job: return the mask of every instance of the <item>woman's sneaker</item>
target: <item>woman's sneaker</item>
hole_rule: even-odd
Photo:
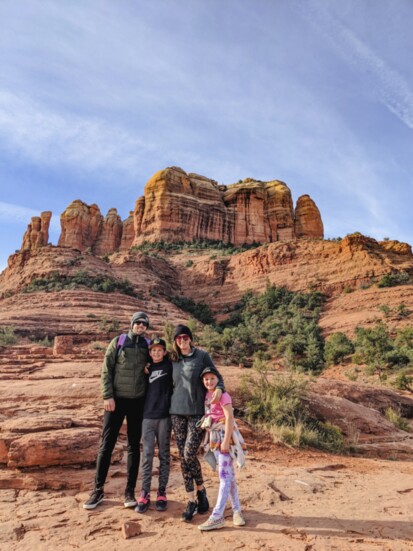
[[[233,522],[234,526],[243,526],[247,523],[246,522],[241,512],[239,511],[234,511],[233,516]]]
[[[209,502],[207,496],[205,487],[201,490],[197,490],[197,505],[198,513],[200,514],[204,514],[208,512],[209,508]]]
[[[196,502],[190,501],[189,501],[186,508],[181,517],[183,521],[188,522],[192,521],[193,517],[197,514],[198,511]]]
[[[135,508],[135,511],[141,513],[145,513],[148,509],[150,505],[150,494],[142,490],[141,495],[138,500],[137,505]]]
[[[224,527],[225,523],[224,517],[214,517],[210,516],[206,522],[198,526],[198,529],[202,531],[208,531],[218,529]]]
[[[89,499],[83,504],[83,508],[89,510],[95,509],[103,500],[104,498],[104,494],[103,489],[99,488],[93,491],[90,495]]]
[[[157,511],[164,512],[167,508],[167,499],[166,494],[164,490],[159,490],[157,494],[157,497],[155,505]]]

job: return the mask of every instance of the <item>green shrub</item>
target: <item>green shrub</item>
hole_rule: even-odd
[[[327,340],[325,344],[324,353],[324,358],[327,365],[331,365],[332,364],[336,365],[340,363],[344,358],[354,352],[354,344],[343,332],[338,332],[331,335]]]
[[[393,425],[401,430],[408,432],[410,432],[411,429],[409,424],[406,418],[402,417],[402,416],[399,411],[390,407],[385,410],[385,415],[386,419],[390,421]]]
[[[53,345],[54,344],[52,338],[51,340],[47,334],[43,339],[40,339],[33,342],[35,342],[41,346],[46,347],[52,347]]]
[[[167,347],[168,350],[172,350],[173,343],[174,325],[171,321],[170,322],[169,320],[164,323],[163,327],[163,331],[164,339],[166,343]]]
[[[215,322],[214,317],[210,308],[206,303],[202,302],[196,302],[190,298],[179,296],[175,296],[170,298],[171,302],[183,310],[189,313],[198,320],[202,323],[207,324],[212,324]]]
[[[397,375],[394,381],[393,380],[393,384],[397,389],[402,390],[413,392],[413,377],[410,371],[406,370],[401,370]]]
[[[271,355],[277,354],[283,356],[289,367],[300,370],[310,371],[316,373],[321,371],[323,367],[323,352],[324,342],[317,324],[321,307],[324,301],[324,295],[317,291],[306,293],[296,293],[282,287],[277,287],[267,282],[266,291],[260,295],[256,295],[249,291],[244,294],[239,303],[233,306],[228,319],[218,325],[215,329],[222,335],[220,352],[233,361],[238,362],[253,355],[257,351],[267,352]]]
[[[5,326],[0,328],[0,345],[3,346],[7,346],[16,344],[18,340],[18,337],[15,332],[15,328],[11,326]]]
[[[340,429],[328,423],[323,423],[311,418],[305,400],[307,393],[307,382],[303,377],[291,373],[271,376],[266,363],[259,359],[254,361],[253,368],[256,376],[248,375],[242,380],[241,392],[245,401],[247,419],[254,425],[262,427],[268,431],[275,439],[297,447],[311,446],[330,451],[339,452],[344,448],[344,439]]]
[[[121,280],[114,279],[104,275],[93,276],[84,270],[79,270],[72,276],[63,275],[56,272],[52,273],[48,278],[38,278],[33,280],[30,284],[25,287],[24,292],[28,293],[40,291],[44,291],[48,292],[55,291],[60,291],[64,289],[75,289],[82,286],[92,289],[92,291],[109,293],[117,291],[130,296],[135,296],[134,290],[132,285],[127,279]]]
[[[108,319],[104,316],[99,322],[98,326],[100,330],[101,331],[109,333],[112,332],[121,330],[120,329],[120,321],[116,319]]]
[[[386,274],[380,279],[378,283],[378,287],[388,287],[408,284],[412,282],[412,278],[408,273],[404,271],[396,272]]]

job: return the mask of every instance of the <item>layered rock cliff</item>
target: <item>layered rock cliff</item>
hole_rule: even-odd
[[[144,189],[144,196],[138,199],[128,218],[122,222],[115,208],[111,208],[104,219],[97,204],[88,205],[80,200],[74,200],[61,215],[61,232],[58,245],[83,251],[87,250],[101,257],[119,250],[125,251],[146,241],[169,241],[215,240],[238,245],[323,237],[323,225],[318,207],[307,194],[300,197],[294,210],[291,192],[286,184],[277,180],[265,182],[248,179],[228,186],[220,185],[213,180],[196,174],[188,174],[179,168],[173,167],[158,172],[149,180]],[[33,218],[23,239],[22,251],[33,249],[47,244],[51,213],[42,213],[41,218]]]
[[[217,240],[237,245],[291,240],[296,238],[295,221],[296,215],[299,238],[323,238],[323,226],[320,214],[315,204],[308,195],[298,200],[295,214],[290,190],[286,184],[278,180],[263,182],[250,179],[229,186],[219,185],[213,180],[194,174],[187,174],[180,168],[172,167],[158,172],[147,183],[143,197],[136,202],[134,217],[135,236],[133,244],[138,245],[146,241]]]

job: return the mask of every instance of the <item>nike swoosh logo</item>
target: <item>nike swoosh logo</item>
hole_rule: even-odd
[[[155,371],[153,372],[152,372],[149,378],[149,383],[152,383],[156,380],[162,377],[167,375],[168,374],[161,371]]]

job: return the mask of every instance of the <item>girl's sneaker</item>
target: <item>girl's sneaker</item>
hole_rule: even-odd
[[[218,529],[224,527],[225,523],[224,517],[214,517],[210,516],[206,522],[198,526],[198,529],[202,531],[208,531]]]
[[[150,494],[142,490],[141,495],[138,500],[137,506],[135,507],[135,511],[141,513],[145,513],[148,509],[150,505]]]
[[[159,490],[157,494],[157,497],[155,505],[156,506],[156,510],[162,512],[166,510],[167,508],[167,499],[165,491],[161,490]]]
[[[241,512],[239,511],[234,511],[233,516],[233,522],[234,526],[243,526],[247,523],[246,522]]]

